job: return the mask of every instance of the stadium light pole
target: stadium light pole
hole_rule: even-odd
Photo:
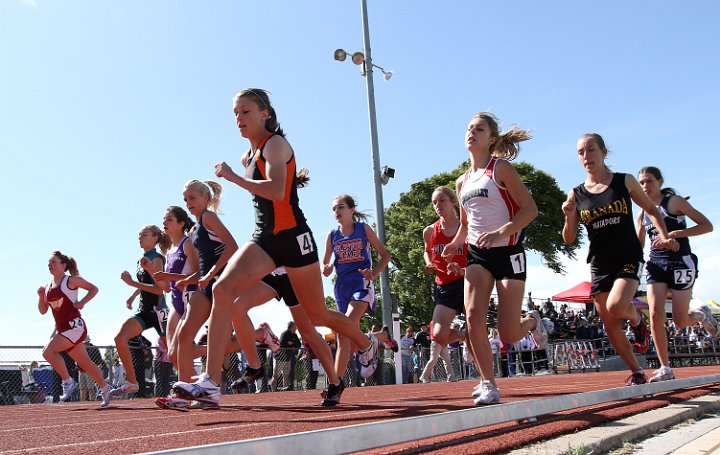
[[[376,203],[378,238],[384,245],[386,241],[385,234],[384,207],[382,185],[394,176],[394,170],[386,167],[381,169],[380,163],[376,115],[373,72],[373,68],[380,69],[386,82],[393,76],[392,72],[372,63],[367,11],[366,0],[361,0],[362,23],[364,39],[364,52],[356,52],[352,54],[351,61],[357,65],[362,65],[362,75],[366,78],[371,144],[371,151]],[[380,280],[382,301],[382,316],[383,324],[393,330],[393,300],[390,289],[388,267],[381,272]],[[342,49],[336,49],[334,56],[336,61],[344,61],[348,54]]]

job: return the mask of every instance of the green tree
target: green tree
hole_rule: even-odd
[[[416,327],[431,320],[434,305],[432,284],[433,278],[424,274],[423,243],[422,230],[437,219],[430,201],[433,190],[442,185],[455,189],[455,181],[469,166],[468,160],[452,171],[435,175],[412,185],[409,192],[401,194],[399,201],[392,204],[385,212],[387,246],[393,257],[391,275],[391,288],[398,298],[404,323]],[[580,240],[580,235],[573,246],[563,243],[561,233],[564,217],[560,207],[566,196],[551,176],[526,163],[521,162],[514,165],[538,206],[539,215],[525,230],[525,248],[538,252],[541,256],[543,263],[557,273],[565,273],[559,259],[560,254],[574,259]]]

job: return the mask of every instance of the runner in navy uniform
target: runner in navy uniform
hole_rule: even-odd
[[[590,244],[587,261],[591,266],[592,282],[591,293],[607,334],[615,350],[632,372],[625,385],[636,385],[648,382],[623,330],[623,321],[628,320],[634,331],[636,349],[643,354],[648,349],[650,335],[644,314],[634,308],[631,301],[637,291],[642,261],[642,248],[637,238],[632,211],[633,201],[649,214],[659,231],[658,247],[677,249],[677,241],[669,238],[663,221],[658,210],[646,196],[635,178],[630,174],[613,173],[604,163],[608,152],[602,137],[594,132],[582,136],[577,143],[577,153],[580,162],[587,174],[585,182],[572,190],[561,207],[566,217],[562,233],[564,241],[571,245],[576,239],[579,221],[586,227]]]
[[[661,171],[657,168],[651,166],[640,169],[638,180],[644,192],[661,213],[670,237],[678,241],[680,247],[677,251],[656,247],[654,241],[658,236],[658,232],[649,216],[643,210],[638,217],[638,235],[641,245],[644,245],[646,232],[651,242],[650,254],[646,267],[647,295],[651,318],[651,330],[660,365],[648,382],[654,382],[675,379],[669,364],[667,335],[665,327],[665,302],[669,289],[672,293],[672,304],[673,320],[676,327],[680,329],[700,321],[710,336],[716,337],[718,333],[718,326],[707,304],[695,310],[689,310],[693,286],[698,275],[697,258],[691,251],[688,237],[708,233],[714,230],[711,222],[684,198],[675,194],[673,188],[662,188],[664,182]],[[687,227],[686,216],[697,224],[691,228]]]
[[[178,361],[180,365],[179,381],[189,381],[194,375],[193,361],[198,353],[194,342],[197,334],[207,320],[214,304],[212,290],[217,278],[225,267],[228,261],[237,250],[237,243],[217,215],[222,189],[219,183],[212,181],[191,180],[185,184],[183,194],[188,210],[198,221],[191,231],[191,241],[198,253],[199,263],[198,269],[191,275],[178,281],[176,285],[181,291],[185,291],[189,285],[197,283],[199,289],[191,296],[185,315],[178,328]],[[224,348],[220,353],[224,356]]]

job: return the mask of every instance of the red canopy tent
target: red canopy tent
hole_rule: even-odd
[[[590,295],[591,286],[591,282],[581,282],[575,286],[560,293],[553,296],[552,301],[559,301],[583,303],[593,303],[593,299]]]

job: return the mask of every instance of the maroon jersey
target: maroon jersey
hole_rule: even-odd
[[[448,284],[458,280],[463,279],[463,276],[453,275],[448,275],[447,270],[447,263],[442,257],[442,252],[446,245],[452,242],[454,236],[448,236],[443,233],[440,219],[433,224],[433,229],[431,241],[432,255],[432,262],[436,270],[435,280],[436,284],[441,285]],[[464,269],[467,265],[467,244],[464,244],[462,250],[459,250],[453,258],[451,262],[455,262]]]
[[[45,291],[46,299],[52,311],[55,320],[58,333],[62,333],[75,327],[80,324],[84,325],[79,310],[74,307],[74,303],[78,302],[78,289],[69,289],[68,284],[70,276],[66,275],[62,280],[59,286],[54,287],[52,282],[47,285]]]

